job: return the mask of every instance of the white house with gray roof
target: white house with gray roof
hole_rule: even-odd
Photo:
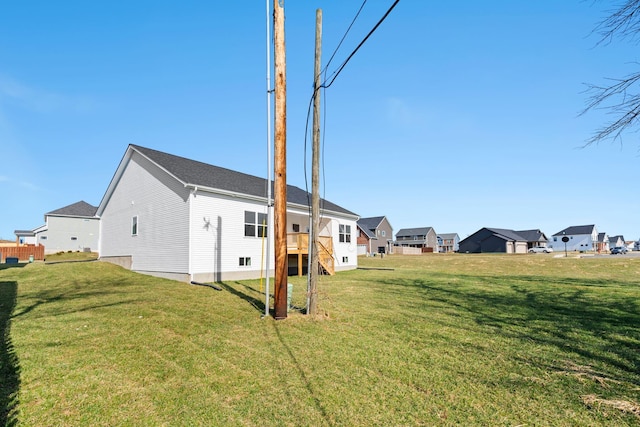
[[[556,251],[565,251],[565,242],[562,241],[563,237],[567,237],[566,248],[567,251],[577,251],[579,252],[592,251],[597,249],[598,237],[598,232],[595,225],[582,225],[578,226],[570,226],[554,234],[548,245]]]
[[[437,233],[438,248],[438,252],[442,253],[457,252],[459,249],[459,245],[460,239],[458,233]]]
[[[97,208],[84,201],[80,201],[44,214],[45,224],[33,230],[35,243],[45,246],[45,254],[72,251],[97,251],[99,238],[99,219],[96,215]]]
[[[267,236],[273,229],[273,223],[267,223],[267,180],[216,166],[135,145],[129,145],[98,208],[100,219],[100,259],[116,263],[135,271],[179,280],[214,281],[259,278],[267,251],[274,257],[273,242],[266,248]],[[325,253],[320,255],[323,271],[330,273],[357,268],[356,214],[326,200],[321,200],[321,219],[319,236]],[[309,207],[310,194],[297,187],[287,186],[287,241],[290,274],[306,272],[308,251]],[[274,262],[270,261],[270,268],[273,275]]]

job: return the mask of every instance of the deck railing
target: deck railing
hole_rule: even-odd
[[[333,255],[333,239],[329,236],[319,236],[318,241],[318,256],[320,263],[327,273],[333,275],[335,271]],[[291,254],[309,254],[309,237],[308,233],[287,233],[287,251]]]

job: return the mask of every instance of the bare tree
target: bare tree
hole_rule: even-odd
[[[636,72],[621,78],[610,78],[606,80],[611,84],[605,85],[587,84],[587,91],[589,95],[586,108],[582,111],[581,115],[595,109],[606,109],[615,118],[596,131],[592,137],[587,140],[587,145],[609,139],[620,139],[623,132],[632,130],[640,123],[640,95],[639,91],[640,79],[640,72]],[[628,39],[636,44],[640,39],[640,0],[627,0],[596,26],[594,32],[600,35],[599,45],[609,43],[615,38]]]

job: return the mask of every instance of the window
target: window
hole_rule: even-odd
[[[297,232],[296,233],[300,231],[300,225],[298,224],[292,224],[292,226],[293,232]]]
[[[382,230],[381,233],[383,237],[386,237],[386,231],[384,230]]]
[[[73,241],[76,241],[77,239],[77,237],[71,237],[72,242]]]
[[[247,211],[245,211],[244,216],[245,214],[245,219],[244,234],[245,236],[254,237],[255,237],[256,233],[255,216],[255,212]]]
[[[245,211],[244,214],[245,218],[244,219],[245,224],[244,227],[244,235],[247,237],[266,237],[268,228],[267,223],[267,214],[263,213],[258,213],[250,211]]]
[[[47,238],[47,236],[40,236],[41,241],[42,240],[46,240]]]
[[[557,242],[557,238],[558,237],[554,236],[553,241],[556,242]]]
[[[131,235],[133,236],[137,236],[138,234],[138,216],[134,216],[132,217],[131,230]]]
[[[339,224],[339,242],[344,243],[350,243],[351,241],[351,229],[350,225]]]
[[[257,214],[258,218],[258,236],[256,237],[267,237],[267,214],[263,213],[259,213]]]
[[[249,257],[240,257],[239,260],[239,266],[251,266],[251,258]]]
[[[343,257],[342,258],[342,262],[344,263],[348,263],[348,258],[349,257],[345,256]]]

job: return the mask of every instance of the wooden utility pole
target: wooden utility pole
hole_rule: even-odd
[[[319,272],[318,240],[320,218],[319,207],[319,174],[320,130],[320,88],[321,66],[322,9],[316,9],[315,55],[314,78],[313,128],[312,153],[312,221],[310,245],[311,253],[310,267],[309,271],[308,308],[308,313],[314,318],[317,313],[317,280]]]
[[[284,0],[274,0],[274,34],[275,96],[274,109],[275,113],[274,140],[274,227],[275,273],[274,296],[274,318],[277,320],[286,318],[288,309],[287,304],[287,288],[288,266],[286,229],[287,219],[286,211],[287,206],[286,159],[286,71],[284,25]]]

